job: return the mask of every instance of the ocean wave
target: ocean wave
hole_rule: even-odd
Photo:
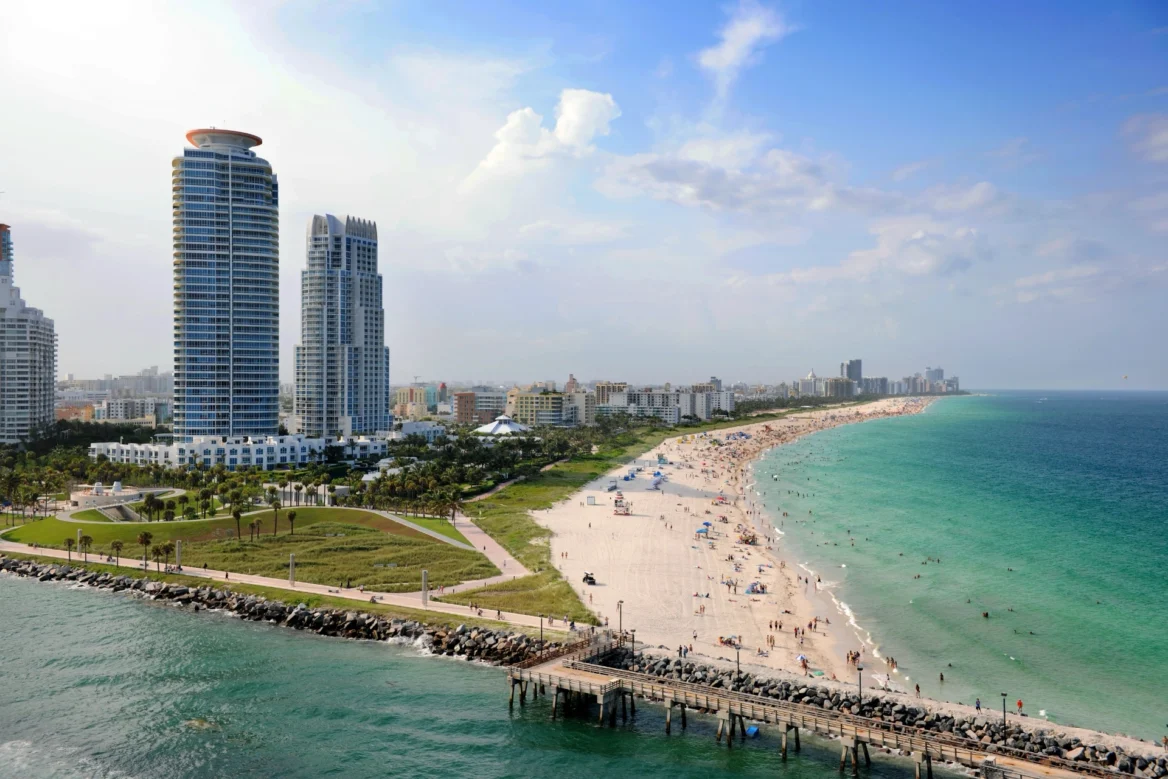
[[[70,749],[49,747],[21,739],[0,743],[0,776],[17,776],[27,779],[51,778],[56,779],[129,779],[130,775],[103,765],[91,756],[78,754]]]

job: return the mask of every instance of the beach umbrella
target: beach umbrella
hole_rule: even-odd
[[[702,526],[708,527],[712,526],[712,523],[708,521],[704,521],[702,524],[704,525]]]
[[[802,662],[807,660],[806,656],[802,654],[801,654],[796,657],[797,662]]]
[[[708,528],[703,527],[698,529],[695,532],[699,534],[704,534],[708,533]]]

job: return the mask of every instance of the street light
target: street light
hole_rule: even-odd
[[[857,664],[858,678],[859,704],[862,705],[862,678],[863,664]]]
[[[617,606],[618,610],[618,634],[622,643],[623,643],[623,600],[618,600]]]
[[[1002,699],[1003,723],[1003,727],[1006,727],[1007,723],[1006,716],[1006,703],[1007,695],[1006,691],[1001,693]]]
[[[541,652],[542,650],[542,646],[544,637],[543,634],[543,625],[544,615],[540,615],[540,630]]]
[[[632,648],[633,658],[634,664],[636,661],[636,643],[635,636],[636,630],[632,628],[631,632],[632,638]]]
[[[737,678],[741,678],[740,661],[740,646],[736,645],[736,668]]]

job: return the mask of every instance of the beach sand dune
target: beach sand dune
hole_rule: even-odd
[[[738,645],[742,663],[784,669],[795,673],[820,672],[826,677],[850,678],[845,653],[863,646],[815,580],[789,558],[771,519],[782,522],[781,511],[772,506],[768,516],[749,493],[750,463],[770,448],[836,425],[919,412],[928,402],[921,398],[886,399],[862,406],[828,408],[699,435],[671,438],[649,453],[591,483],[571,497],[534,517],[554,533],[551,543],[553,561],[581,595],[583,601],[611,626],[636,631],[637,640],[675,652],[682,645],[707,658],[737,659],[734,647],[723,642],[732,640]],[[629,515],[617,514],[618,494],[628,506]],[[596,576],[595,586],[583,584],[585,571]],[[752,582],[766,593],[747,594]],[[752,532],[758,545],[741,543]],[[665,478],[656,488],[654,474],[659,472]],[[607,490],[614,479],[619,491]],[[636,478],[623,480],[631,469]],[[807,631],[797,638],[796,626]]]

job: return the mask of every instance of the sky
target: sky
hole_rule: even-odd
[[[193,127],[224,126],[257,134],[281,184],[281,376],[292,380],[307,222],[314,213],[349,214],[378,222],[393,384],[421,380],[594,379],[685,383],[716,375],[727,381],[776,382],[807,374],[834,375],[843,359],[863,358],[865,375],[905,376],[939,364],[969,388],[1166,388],[1168,377],[1168,6],[1160,2],[887,3],[849,2],[393,2],[268,0],[179,3],[6,0],[0,39],[0,221],[12,225],[16,276],[25,298],[57,321],[60,373],[88,377],[172,364],[171,163]]]

